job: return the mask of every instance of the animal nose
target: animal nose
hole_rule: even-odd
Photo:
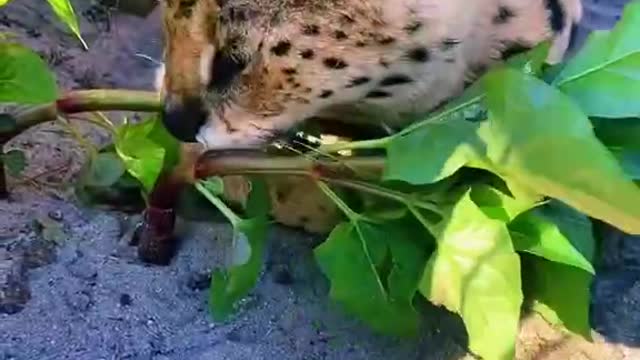
[[[166,96],[162,114],[162,120],[165,127],[169,133],[177,139],[183,142],[196,142],[195,138],[200,128],[205,122],[207,118],[207,114],[200,100],[195,98],[188,98],[182,101],[170,96]]]

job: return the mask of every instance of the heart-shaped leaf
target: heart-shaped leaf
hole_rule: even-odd
[[[45,62],[34,52],[30,49],[22,45],[13,43],[0,42],[0,102],[30,104],[37,104],[50,102],[56,100],[58,91],[56,81],[52,72],[50,72]]]

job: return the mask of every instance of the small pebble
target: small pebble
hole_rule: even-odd
[[[63,220],[64,218],[62,211],[58,210],[53,210],[48,213],[48,217],[52,220],[59,222]]]
[[[285,285],[289,285],[293,284],[294,280],[292,275],[290,271],[287,266],[283,265],[276,265],[273,269],[273,280],[276,284]]]
[[[128,294],[124,293],[120,295],[120,297],[119,302],[121,306],[127,306],[131,305],[133,301],[131,296]]]

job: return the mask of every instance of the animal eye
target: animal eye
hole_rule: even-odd
[[[211,75],[208,87],[211,90],[218,92],[228,89],[231,85],[235,77],[241,73],[246,67],[248,63],[247,58],[233,54],[228,48],[222,48],[216,55],[211,65]]]

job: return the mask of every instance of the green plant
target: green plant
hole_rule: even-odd
[[[487,73],[463,94],[439,112],[431,114],[401,132],[385,138],[320,146],[317,152],[300,157],[214,159],[217,168],[210,175],[244,174],[252,177],[252,191],[244,214],[236,214],[221,200],[222,182],[214,176],[197,182],[194,187],[229,220],[235,231],[224,268],[213,273],[209,303],[215,320],[228,320],[259,278],[267,228],[268,200],[262,176],[285,174],[311,177],[344,213],[344,220],[315,251],[316,262],[331,282],[330,296],[349,312],[380,332],[405,336],[416,335],[421,322],[416,300],[421,297],[461,315],[469,335],[469,350],[488,360],[513,359],[520,312],[533,309],[552,323],[590,339],[589,292],[597,256],[592,217],[632,234],[640,234],[640,191],[633,180],[638,180],[640,136],[640,1],[629,3],[620,22],[612,31],[596,31],[576,57],[561,65],[549,68],[543,64],[548,48],[546,43]],[[147,197],[163,170],[169,169],[178,161],[177,142],[170,137],[155,115],[143,122],[116,127],[100,116],[93,121],[113,133],[114,146],[95,153],[87,168],[84,185],[95,188],[124,187],[140,189]],[[0,100],[30,103],[52,101],[58,94],[38,84],[50,84],[50,74],[33,53],[17,44],[6,44],[13,52],[0,52],[0,63],[10,64],[0,76]],[[28,74],[17,66],[16,56],[31,59]],[[13,118],[0,117],[0,129],[12,127]],[[359,156],[360,150],[379,151],[377,156]],[[333,156],[343,150],[353,150],[353,157]],[[17,164],[22,162],[15,153],[4,157]]]
[[[73,33],[81,42],[84,48],[88,50],[88,47],[81,35],[79,25],[72,6],[69,0],[47,0],[47,1],[51,8],[60,20],[68,26],[68,27]],[[7,4],[11,0],[0,0],[0,7]]]

